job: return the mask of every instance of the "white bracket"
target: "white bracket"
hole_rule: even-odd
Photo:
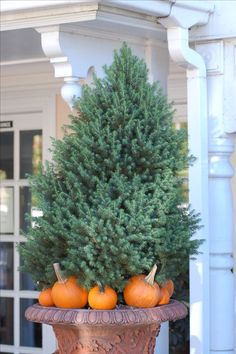
[[[64,86],[62,87],[61,94],[64,99],[72,108],[73,104],[73,100],[74,96],[78,97],[81,92],[81,85],[85,84],[92,84],[92,78],[94,71],[100,77],[104,76],[103,67],[105,58],[108,65],[112,62],[113,47],[103,37],[101,40],[104,44],[104,50],[101,51],[101,44],[96,36],[91,35],[85,36],[80,32],[76,26],[60,25],[54,26],[47,26],[36,28],[36,29],[41,35],[41,42],[42,48],[45,54],[49,59],[54,68],[55,76],[57,78],[63,78],[65,82]],[[94,53],[96,53],[96,69],[94,66]]]
[[[41,35],[41,42],[42,48],[45,54],[50,60],[54,67],[55,77],[58,78],[64,78],[65,83],[61,89],[61,94],[64,100],[69,104],[71,109],[73,105],[73,101],[75,97],[79,97],[81,93],[81,87],[79,83],[79,79],[87,76],[88,67],[84,65],[79,65],[78,60],[78,49],[76,43],[76,38],[73,34],[62,31],[59,26],[52,26],[48,27],[35,28]]]

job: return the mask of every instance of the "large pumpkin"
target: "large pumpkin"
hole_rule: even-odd
[[[158,284],[154,280],[155,274],[158,266],[154,265],[150,273],[146,276],[142,274],[134,276],[129,279],[128,283],[125,287],[123,293],[124,299],[127,305],[137,307],[150,308],[156,306],[159,300],[160,294],[160,289]]]
[[[82,308],[86,306],[88,297],[88,293],[85,289],[78,285],[76,276],[70,276],[69,278],[65,279],[62,275],[59,264],[55,263],[53,266],[58,280],[52,287],[52,298],[54,302],[55,306],[63,308]]]
[[[88,297],[88,302],[90,307],[94,309],[101,310],[109,310],[114,309],[117,303],[117,293],[111,288],[106,286],[103,290],[103,288],[98,286],[94,286],[89,292]]]

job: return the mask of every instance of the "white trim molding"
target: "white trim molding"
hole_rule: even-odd
[[[186,29],[194,25],[201,25],[207,23],[210,14],[214,9],[214,2],[210,1],[188,1],[158,0],[154,1],[120,0],[86,0],[88,1],[70,0],[66,1],[54,1],[54,5],[49,1],[33,2],[38,3],[37,7],[32,5],[28,0],[28,6],[18,6],[18,8],[13,6],[11,10],[2,11],[0,29],[1,31],[24,28],[32,28],[40,26],[49,26],[77,22],[95,20],[98,14],[104,14],[109,13],[109,18],[114,14],[121,15],[126,24],[129,25],[129,17],[131,17],[152,22],[158,22],[159,18],[166,22],[166,26],[169,26],[170,22],[176,26],[180,25]]]
[[[9,1],[3,1],[1,5],[1,11],[3,12],[12,11],[16,11],[35,8],[44,8],[50,6],[61,5],[65,4],[70,5],[85,2],[84,0],[44,0],[43,2],[40,0],[36,0],[32,1],[24,0],[19,1],[17,0],[11,0]],[[93,0],[85,0],[88,2],[86,3],[93,2]]]
[[[16,11],[7,11],[1,13],[1,19],[0,30],[2,31],[18,29],[25,28],[33,28],[39,26],[51,26],[66,23],[86,21],[90,21],[95,19],[98,9],[98,4],[95,2],[91,3],[71,4],[56,5],[56,6],[32,8],[18,10]],[[42,6],[45,1],[41,1]]]
[[[179,26],[186,28],[189,28],[194,25],[199,25],[206,24],[209,18],[209,14],[214,11],[214,3],[211,1],[195,1],[187,0],[189,1],[173,0],[164,1],[158,0],[154,1],[150,0],[143,1],[135,0],[101,0],[101,3],[105,3],[116,7],[134,11],[147,14],[148,15],[155,16],[164,26],[169,28],[170,26],[174,27]]]

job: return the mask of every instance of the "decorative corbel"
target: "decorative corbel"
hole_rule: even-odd
[[[78,65],[78,45],[76,45],[76,36],[70,33],[61,30],[60,26],[49,26],[45,27],[35,28],[41,35],[41,42],[42,48],[45,54],[50,60],[54,67],[55,77],[58,78],[63,78],[65,83],[61,89],[61,96],[68,104],[72,109],[73,103],[73,99],[80,96],[81,92],[81,78],[87,77],[87,72],[88,68],[83,65]]]

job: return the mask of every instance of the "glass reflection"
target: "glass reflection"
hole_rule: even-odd
[[[13,243],[9,242],[1,242],[0,247],[0,289],[9,289],[7,290],[13,289]]]
[[[14,137],[13,132],[3,132],[1,133],[0,134],[0,180],[11,179],[13,179],[14,171],[14,166],[13,159],[14,147],[13,149],[14,143]]]
[[[31,275],[29,273],[23,272],[21,270],[20,275],[20,290],[36,290],[36,285],[32,279]],[[23,261],[21,256],[20,258],[20,266],[24,265],[23,264]]]
[[[13,345],[13,335],[14,337],[13,330],[13,317],[14,319],[13,310],[13,298],[11,298],[1,297],[0,306],[0,344]]]
[[[31,221],[28,216],[37,217],[39,217],[43,215],[41,210],[36,207],[37,201],[35,197],[28,186],[23,186],[25,187],[20,187],[20,229],[24,232],[26,232],[31,223]],[[36,226],[35,225],[35,221],[32,222],[32,227]]]
[[[32,347],[42,347],[42,328],[41,324],[27,321],[24,314],[27,308],[37,302],[35,299],[20,299],[20,344],[21,346]]]
[[[3,234],[13,234],[14,232],[14,188],[12,187],[1,187],[0,190],[0,233]]]
[[[26,174],[32,174],[34,175],[38,173],[39,169],[39,163],[41,162],[42,158],[42,130],[33,130],[29,131],[21,131],[20,134],[20,178],[26,178]]]

